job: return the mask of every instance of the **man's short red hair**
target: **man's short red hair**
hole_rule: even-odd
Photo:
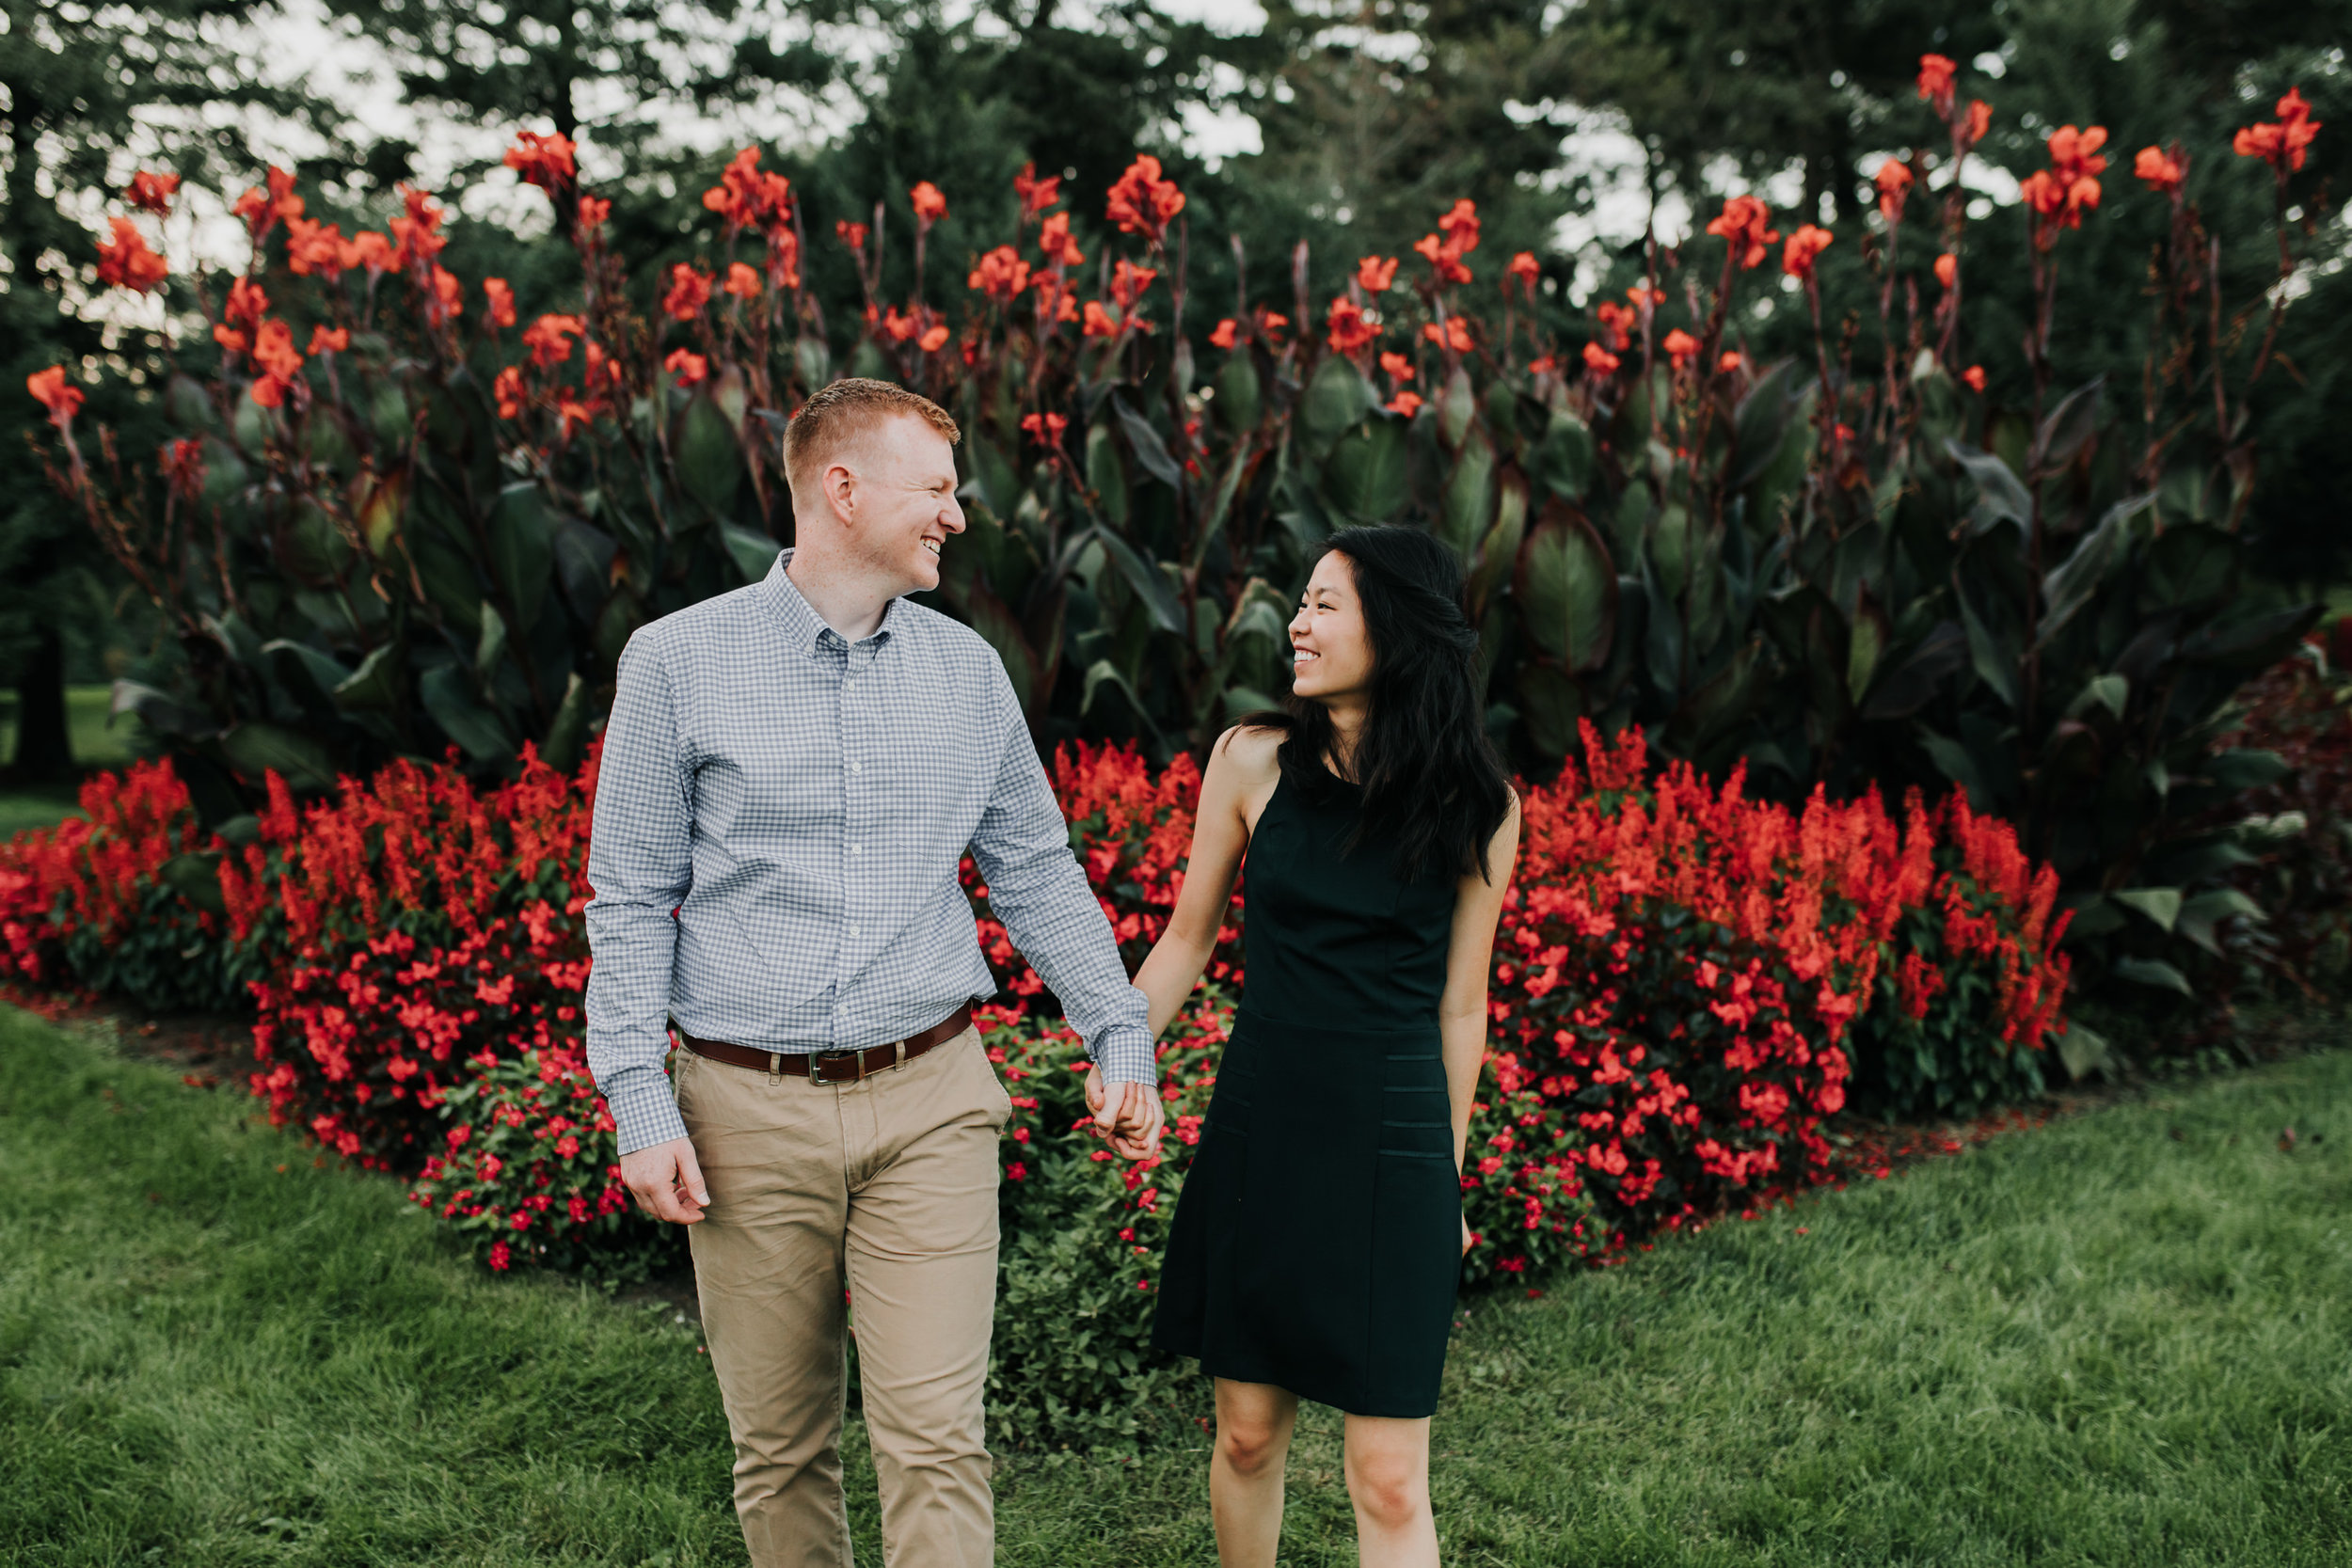
[[[783,447],[787,480],[796,500],[813,491],[823,469],[846,445],[896,417],[912,416],[930,425],[952,444],[960,442],[960,428],[954,419],[934,402],[890,382],[849,376],[833,382],[813,394],[787,424]]]

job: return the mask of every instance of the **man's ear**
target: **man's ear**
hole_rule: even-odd
[[[857,475],[846,463],[836,460],[824,467],[821,477],[823,496],[829,507],[845,526],[853,521],[856,505]]]

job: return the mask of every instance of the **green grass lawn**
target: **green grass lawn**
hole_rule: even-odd
[[[111,688],[104,686],[68,688],[68,717],[70,739],[77,764],[85,768],[119,768],[135,755],[128,735],[129,719],[110,724]],[[76,789],[70,785],[49,790],[0,790],[0,840],[23,829],[46,827],[75,812]],[[0,768],[13,762],[16,740],[16,699],[14,691],[0,692]]]
[[[1656,1250],[1614,1270],[1553,1279],[1542,1300],[1481,1298],[1455,1346],[1437,1430],[1436,1492],[1449,1564],[2313,1564],[2352,1562],[2352,1059],[2341,1050],[2161,1093]],[[311,1152],[248,1121],[247,1102],[0,1008],[0,1561],[30,1564],[707,1563],[743,1560],[728,1506],[724,1424],[694,1330],[665,1308],[612,1303],[561,1282],[488,1277],[454,1259],[389,1181],[314,1165]],[[1131,1465],[1073,1456],[1009,1456],[999,1469],[1001,1563],[1033,1565],[1211,1563],[1201,1451],[1169,1451]],[[1295,1451],[1285,1563],[1353,1563],[1334,1416],[1313,1412]],[[860,1560],[880,1561],[860,1433],[851,1432]]]

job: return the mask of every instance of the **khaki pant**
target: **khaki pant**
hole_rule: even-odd
[[[706,1335],[735,1444],[735,1499],[754,1568],[847,1568],[851,1561],[838,1451],[846,1388],[845,1320],[853,1307],[864,1408],[881,1492],[883,1553],[889,1568],[985,1568],[993,1559],[992,1462],[984,1444],[983,1398],[997,1264],[997,1140],[1011,1105],[973,1029],[902,1067],[850,1085],[822,1085],[678,1053],[675,1095],[711,1196],[706,1219],[689,1229]]]

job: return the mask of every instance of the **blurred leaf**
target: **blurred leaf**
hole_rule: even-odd
[[[2032,499],[2015,472],[1999,457],[1956,440],[1947,439],[1944,447],[1977,484],[1979,497],[1969,515],[1973,532],[1983,533],[2004,519],[2025,526],[2031,516]]]
[[[1113,531],[1103,527],[1094,531],[1120,574],[1146,608],[1154,623],[1168,633],[1182,635],[1185,628],[1182,607],[1166,577]]]
[[[1580,418],[1565,409],[1554,410],[1534,457],[1534,478],[1561,499],[1573,501],[1581,499],[1592,483],[1597,465],[1597,454],[1591,431]]]
[[[565,690],[539,751],[542,761],[558,771],[568,772],[577,767],[584,753],[595,705],[593,690],[578,672],[571,673],[567,679]]]
[[[1472,429],[1461,442],[1440,500],[1438,537],[1454,549],[1466,569],[1473,563],[1476,547],[1486,531],[1494,510],[1493,488],[1495,459],[1494,445],[1483,430]]]
[[[1451,452],[1460,448],[1476,414],[1477,401],[1466,367],[1457,366],[1438,399],[1438,431],[1441,445]]]
[[[523,481],[501,489],[489,522],[488,536],[491,570],[519,620],[519,629],[527,631],[534,625],[543,607],[553,563],[552,533],[537,483]]]
[[[1111,395],[1112,407],[1136,460],[1146,471],[1172,488],[1182,488],[1182,471],[1160,436],[1143,417],[1133,410],[1117,392]]]
[[[496,762],[513,756],[516,746],[496,717],[478,704],[461,667],[447,663],[427,673],[419,683],[419,696],[425,709],[453,742],[479,762]]]
[[[188,902],[217,916],[226,916],[228,911],[219,878],[217,854],[183,853],[174,857],[156,869],[156,879]]]
[[[1583,715],[1582,693],[1569,673],[1547,660],[1531,660],[1521,664],[1516,687],[1521,717],[1535,748],[1549,758],[1565,756],[1577,742],[1577,721]]]
[[[2106,378],[2102,373],[2071,392],[2045,418],[2036,436],[2031,463],[2045,474],[2067,466],[2096,432]]]
[[[1591,671],[1606,660],[1613,634],[1617,605],[1617,575],[1604,546],[1581,514],[1556,500],[1548,503],[1520,552],[1515,595],[1520,605],[1524,627],[1536,645],[1572,672]]]
[[[2064,1033],[2058,1037],[2057,1044],[2061,1062],[2072,1079],[2078,1082],[2095,1071],[2111,1076],[2116,1069],[2111,1046],[2104,1036],[2078,1022],[2069,1019]]]
[[[1087,486],[1094,492],[1103,516],[1115,526],[1124,526],[1128,516],[1127,483],[1124,466],[1107,425],[1098,423],[1088,430],[1086,444]]]
[[[1338,354],[1325,356],[1308,386],[1299,407],[1299,425],[1312,451],[1319,451],[1328,447],[1343,432],[1362,420],[1377,400],[1373,389],[1354,364]]]
[[[2115,960],[2111,970],[2117,977],[2151,987],[2174,990],[2186,997],[2194,998],[2194,991],[2184,975],[2170,964],[2156,959],[2126,956]]]
[[[1495,594],[1514,576],[1526,533],[1530,497],[1527,479],[1515,466],[1505,465],[1500,477],[1495,522],[1481,541],[1465,589],[1474,617],[1483,617]]]
[[[1941,685],[1968,662],[1968,638],[1959,621],[1947,620],[1939,623],[1907,654],[1882,673],[1861,707],[1861,717],[1870,721],[1909,718],[1934,697]]]
[[[2140,494],[2111,506],[2063,562],[2046,575],[2043,585],[2044,606],[2034,646],[2044,649],[2090,601],[2128,551],[2134,518],[2153,507],[2153,494]]]
[[[1334,505],[1357,523],[1383,522],[1403,507],[1407,497],[1407,451],[1404,421],[1380,417],[1343,436],[1332,450],[1324,466],[1324,490]]]
[[[2113,891],[2108,895],[2111,900],[2139,912],[2167,933],[2171,931],[2182,909],[2183,892],[2179,887],[2140,887]]]
[[[764,580],[783,548],[782,544],[771,536],[731,523],[722,523],[721,530],[728,554],[747,585]]]
[[[672,460],[681,487],[717,517],[727,518],[732,513],[737,494],[745,473],[745,459],[734,420],[722,409],[707,385],[693,393],[676,416],[671,436]]]
[[[219,740],[220,753],[232,768],[249,784],[260,784],[267,771],[275,770],[294,791],[320,791],[333,785],[336,771],[326,748],[311,736],[271,723],[246,721],[224,734]]]
[[[1214,407],[1220,423],[1229,433],[1238,436],[1256,428],[1262,410],[1260,379],[1250,352],[1244,348],[1231,355],[1217,375]]]
[[[476,678],[487,684],[507,651],[508,628],[493,604],[485,599],[481,608],[482,627],[474,657]]]
[[[348,713],[388,713],[396,707],[404,669],[397,647],[388,643],[371,650],[356,671],[331,689],[331,697],[336,706]]]

